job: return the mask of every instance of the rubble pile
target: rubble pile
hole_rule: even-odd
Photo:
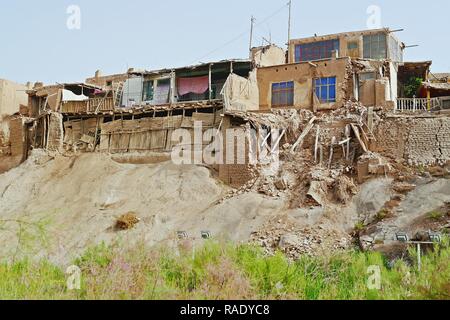
[[[224,200],[248,192],[256,192],[269,197],[282,197],[288,200],[290,208],[325,206],[329,203],[347,204],[357,192],[357,188],[351,176],[355,170],[351,163],[356,149],[355,142],[350,144],[348,156],[344,156],[343,145],[333,144],[333,140],[338,141],[345,140],[345,125],[334,126],[333,117],[324,114],[317,118],[308,110],[278,110],[268,114],[242,113],[242,117],[251,122],[254,127],[264,126],[274,128],[282,128],[287,132],[280,148],[279,159],[274,171],[272,167],[273,163],[265,164],[259,163],[251,167],[252,179],[242,186],[226,195]],[[319,158],[314,146],[318,144],[324,148]],[[355,103],[355,112],[364,112],[366,109]],[[340,116],[348,122],[354,122],[353,118],[348,119],[347,111]],[[303,143],[298,143],[299,149],[295,149],[296,142],[301,141],[304,131]],[[317,125],[317,134],[315,122],[326,121]],[[355,113],[355,119],[361,117]]]
[[[252,234],[252,243],[260,246],[265,250],[265,254],[272,255],[279,251],[283,252],[287,257],[293,260],[297,260],[303,255],[315,256],[340,250],[348,249],[352,244],[352,239],[347,233],[339,231],[335,229],[328,229],[322,226],[301,228],[287,218],[282,218],[278,217],[270,221],[260,230]]]

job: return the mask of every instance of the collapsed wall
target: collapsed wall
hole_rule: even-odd
[[[60,113],[52,112],[49,116],[48,138],[47,149],[51,151],[61,151],[63,147],[64,134],[63,123],[63,117]]]
[[[24,158],[26,155],[27,147],[25,142],[26,140],[24,118],[20,116],[16,116],[11,118],[9,123],[10,135],[9,137],[11,146],[11,156],[16,157]]]
[[[378,124],[375,130],[375,134],[377,138],[377,151],[386,156],[396,159],[403,159],[407,161],[409,165],[443,165],[450,160],[450,118],[443,116],[436,116],[432,117],[428,116],[392,116],[386,118]]]
[[[2,120],[0,117],[0,156],[10,155],[9,133],[9,122],[6,118]]]
[[[221,120],[220,112],[209,113],[193,112],[191,116],[184,116],[182,115],[162,117],[153,117],[130,120],[119,120],[107,122],[101,124],[101,132],[100,151],[105,152],[114,153],[148,151],[159,152],[170,152],[174,146],[180,143],[172,140],[172,135],[176,129],[184,129],[188,132],[190,137],[194,139],[194,126],[196,122],[201,122],[202,126],[202,133],[208,129],[217,128]],[[200,142],[192,141],[190,145],[194,146]]]

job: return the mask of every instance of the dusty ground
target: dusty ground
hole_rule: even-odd
[[[21,156],[17,157],[5,156],[0,155],[0,174],[4,173],[20,164],[21,160]]]
[[[154,164],[149,159],[142,161],[125,157],[116,158],[100,154],[86,154],[79,156],[54,158],[35,151],[25,163],[0,176],[0,259],[12,259],[26,256],[33,259],[48,258],[53,262],[64,264],[68,263],[88,247],[102,242],[111,243],[116,241],[129,246],[142,241],[153,247],[161,244],[176,245],[177,231],[186,231],[190,245],[201,241],[201,231],[209,231],[214,238],[239,242],[254,239],[269,249],[278,247],[294,257],[302,253],[313,254],[325,249],[334,250],[352,245],[350,236],[357,221],[369,222],[395,194],[391,187],[392,179],[375,179],[358,188],[358,194],[346,205],[331,204],[324,207],[316,206],[292,209],[292,194],[283,193],[276,197],[265,195],[254,191],[230,194],[230,189],[215,179],[207,168],[196,166],[177,166],[169,162]],[[445,179],[417,180],[418,187],[404,196],[394,216],[374,229],[373,233],[384,234],[387,241],[393,230],[404,228],[428,212],[440,208],[450,201],[450,180]],[[116,228],[118,218],[130,213],[139,219],[127,231]]]
[[[138,165],[116,163],[108,155],[86,154],[71,158],[59,157],[51,159],[44,156],[32,157],[19,167],[0,176],[0,219],[3,223],[0,233],[0,258],[27,256],[35,258],[47,257],[56,262],[64,263],[75,257],[87,247],[104,241],[108,243],[119,240],[128,245],[143,240],[150,245],[174,240],[178,230],[186,231],[190,238],[200,238],[202,230],[210,231],[215,237],[237,241],[248,239],[252,231],[264,223],[269,215],[283,207],[283,201],[270,199],[257,194],[246,194],[216,204],[230,190],[211,176],[208,169],[195,166],[177,166],[170,163]],[[141,220],[132,230],[118,232],[114,228],[117,218],[128,212],[134,212]]]

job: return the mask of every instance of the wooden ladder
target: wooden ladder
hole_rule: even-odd
[[[121,101],[123,96],[124,82],[119,82],[121,83],[118,83],[114,93],[114,104],[115,108],[120,108],[121,106]]]

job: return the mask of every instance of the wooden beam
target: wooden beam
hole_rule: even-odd
[[[360,135],[358,127],[354,124],[350,124],[354,132],[357,139],[361,146],[364,151],[364,152],[368,152],[368,150],[366,146],[362,140]]]
[[[321,126],[317,125],[316,137],[315,142],[315,146],[314,153],[315,163],[317,163],[318,159],[318,152],[320,133],[320,127]]]
[[[272,149],[270,153],[271,156],[275,151],[275,150],[278,146],[286,132],[286,129],[284,129],[279,137],[272,148]]]
[[[296,152],[294,151],[302,144],[304,139],[308,134],[313,127],[315,122],[317,118],[314,116],[309,122],[307,126],[291,149],[292,152]]]
[[[328,168],[331,168],[332,160],[333,160],[334,150],[334,146],[336,145],[336,141],[337,141],[336,137],[333,136],[331,143],[330,149],[330,153],[328,165]]]

